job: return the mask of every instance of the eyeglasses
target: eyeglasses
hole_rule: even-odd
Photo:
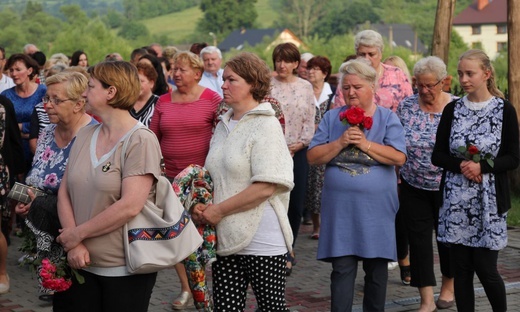
[[[43,97],[42,100],[43,103],[50,103],[54,105],[58,105],[62,103],[73,99],[63,99],[63,100],[56,98],[51,98],[47,95]]]
[[[443,81],[445,77],[442,78],[434,84],[432,85],[424,85],[416,84],[417,89],[426,89],[431,91],[432,90],[438,85],[439,85],[441,81]]]

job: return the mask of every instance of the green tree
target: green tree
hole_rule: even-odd
[[[136,21],[129,20],[125,22],[124,22],[118,32],[118,35],[126,39],[131,40],[135,40],[139,38],[140,37],[147,37],[150,35],[148,30],[145,25],[141,23]]]
[[[111,28],[117,28],[121,26],[126,20],[126,17],[120,12],[113,9],[109,9],[107,12],[106,16],[103,17],[103,20],[108,27]]]
[[[256,0],[202,0],[200,6],[201,9],[204,13],[204,17],[197,22],[197,30],[203,33],[213,32],[219,34],[226,34],[234,30],[242,27],[247,28],[252,28],[257,17],[257,14],[255,6]]]
[[[325,38],[330,38],[334,36],[346,34],[350,32],[354,32],[356,26],[365,22],[376,23],[380,20],[379,15],[374,11],[374,7],[366,4],[363,0],[356,0],[348,2],[340,0],[335,0],[327,6],[327,11],[324,17],[317,22],[312,34],[321,36]]]

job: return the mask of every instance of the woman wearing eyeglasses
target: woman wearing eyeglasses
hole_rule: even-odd
[[[434,267],[432,236],[432,230],[437,231],[440,202],[440,195],[439,190],[442,173],[442,169],[431,164],[431,157],[435,142],[437,129],[444,107],[458,97],[442,91],[444,82],[447,75],[446,66],[440,58],[433,56],[419,60],[414,67],[414,77],[418,93],[404,99],[398,106],[397,113],[405,130],[406,145],[408,157],[406,162],[400,169],[401,182],[400,186],[400,211],[409,241],[410,259],[411,286],[418,287],[421,299],[421,305],[419,311],[434,311],[436,306],[434,299],[433,287],[436,283]],[[439,310],[451,307],[454,302],[454,294],[453,274],[449,264],[449,251],[447,245],[437,242],[441,268],[442,278],[441,290],[437,303]]]
[[[85,100],[81,95],[87,87],[88,81],[87,77],[77,72],[61,72],[46,79],[47,93],[42,99],[51,124],[44,129],[38,138],[36,150],[31,169],[26,176],[26,184],[41,189],[48,194],[45,199],[39,197],[35,199],[33,193],[29,193],[33,201],[27,204],[18,203],[15,209],[16,213],[23,217],[27,217],[31,209],[52,209],[57,215],[56,198],[69,157],[69,153],[74,142],[77,132],[83,127],[90,124],[97,124],[97,121],[85,113]],[[29,223],[29,227],[35,234],[37,242],[37,258],[43,258],[47,257],[56,262],[65,254],[60,245],[55,242],[55,237],[49,237],[49,233],[35,227]],[[40,283],[41,300],[48,301],[52,300],[52,292],[43,288]],[[53,200],[52,208],[46,205]]]

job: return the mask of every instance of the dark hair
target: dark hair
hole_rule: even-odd
[[[5,49],[4,48],[0,46],[0,50],[2,53],[4,60],[5,58],[6,55],[5,54]]]
[[[202,43],[193,43],[190,48],[189,51],[197,55],[198,56],[200,55],[200,51],[204,48],[208,46],[208,44],[204,42],[200,42]]]
[[[269,93],[270,89],[271,73],[269,68],[266,63],[255,54],[248,52],[243,52],[231,58],[226,64],[225,67],[227,67],[245,80],[251,87],[250,91],[255,101],[261,102],[265,96]]]
[[[85,52],[81,50],[77,50],[79,51],[76,51],[72,54],[71,59],[70,66],[77,66],[79,64],[79,60],[81,56],[82,55],[83,55],[87,56]]]
[[[158,55],[156,51],[150,46],[147,46],[142,48],[144,49],[149,53],[147,54],[151,54],[157,57],[158,57]]]
[[[310,70],[311,68],[318,67],[325,75],[325,81],[327,81],[330,76],[331,72],[331,65],[330,61],[327,57],[319,56],[314,56],[314,57],[310,59],[307,63],[307,70]]]
[[[169,92],[169,87],[165,78],[162,66],[158,58],[155,56],[151,54],[145,54],[139,58],[139,61],[143,59],[145,59],[149,60],[152,64],[157,73],[158,77],[155,82],[153,93],[160,96]]]
[[[30,57],[36,61],[40,68],[41,68],[45,65],[46,61],[46,57],[44,53],[40,51],[38,51],[34,53],[29,55]]]
[[[38,64],[34,59],[27,55],[19,53],[20,54],[15,54],[11,55],[7,61],[6,66],[7,69],[10,69],[17,62],[22,62],[28,69],[31,68],[33,69],[31,74],[29,76],[30,79],[32,79],[37,75],[39,74],[39,68]]]
[[[276,61],[297,62],[298,64],[293,72],[295,73],[301,61],[301,55],[298,49],[295,44],[291,43],[283,43],[276,46],[273,52],[272,56],[273,64],[276,71]]]
[[[134,58],[138,57],[139,55],[139,58],[144,55],[148,54],[148,51],[145,49],[141,48],[137,48],[132,51],[130,57],[130,61],[133,62]]]

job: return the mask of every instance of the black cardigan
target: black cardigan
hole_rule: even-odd
[[[502,100],[504,104],[504,110],[503,123],[501,137],[501,144],[497,156],[494,160],[494,165],[492,168],[484,159],[480,161],[481,173],[494,173],[496,178],[495,183],[497,202],[497,209],[500,214],[507,212],[511,206],[509,181],[507,171],[517,168],[519,164],[520,154],[520,147],[518,121],[515,109],[511,103],[506,100]],[[464,159],[453,156],[450,152],[449,147],[449,140],[452,122],[454,115],[454,109],[456,102],[462,99],[458,99],[447,104],[443,112],[437,131],[435,144],[432,156],[432,164],[444,169],[441,184],[441,191],[443,190],[446,171],[451,171],[457,173],[461,173],[460,164]]]
[[[25,173],[25,166],[24,155],[20,131],[16,118],[14,108],[12,102],[7,97],[0,95],[0,104],[4,106],[6,115],[5,118],[5,126],[4,141],[0,151],[6,165],[9,169],[11,183],[17,174]]]

